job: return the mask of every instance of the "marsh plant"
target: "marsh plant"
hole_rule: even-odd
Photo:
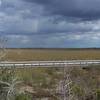
[[[3,98],[2,95],[1,95],[1,99],[3,100],[5,98],[7,100],[15,100],[15,98],[18,93],[17,85],[20,83],[22,83],[16,79],[18,78],[13,78],[11,81],[11,82],[0,81],[1,89],[2,93],[1,94],[3,94]]]
[[[6,70],[8,69],[3,69],[0,74],[0,100],[15,100],[16,95],[19,93],[18,90],[18,85],[21,84],[22,80],[21,82],[16,76],[15,78],[13,70],[8,70],[10,69]]]

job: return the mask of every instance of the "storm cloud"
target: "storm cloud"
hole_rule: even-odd
[[[47,14],[59,15],[64,17],[67,18],[65,17],[79,18],[83,20],[93,20],[100,19],[100,0],[25,0],[25,1],[29,2],[33,3],[31,2],[36,3],[42,5],[44,7]]]
[[[0,36],[4,36],[9,39],[8,46],[9,47],[60,47],[87,47],[100,47],[99,43],[100,41],[100,0],[0,0]]]

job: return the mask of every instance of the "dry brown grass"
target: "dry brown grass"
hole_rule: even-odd
[[[28,60],[65,60],[80,59],[100,59],[100,49],[7,49],[7,53],[5,57],[7,59],[5,60],[14,61],[18,61],[23,60],[21,61]]]

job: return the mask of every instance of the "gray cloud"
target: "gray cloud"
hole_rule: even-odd
[[[14,46],[19,47],[67,47],[81,47],[81,45],[86,46],[99,46],[100,36],[100,10],[100,6],[99,8],[100,1],[98,0],[50,0],[2,0],[1,4],[0,5],[0,35],[4,35],[10,40],[8,43],[9,46],[14,47]]]
[[[44,6],[42,7],[44,7],[47,14],[48,14],[49,11],[49,14],[58,15],[62,16],[66,18],[66,17],[79,18],[82,20],[93,20],[100,19],[100,0],[26,0],[24,1],[36,3],[42,5]]]
[[[56,34],[63,33],[63,32],[67,34],[76,33],[74,34],[80,33],[82,34],[88,32],[94,32],[99,31],[99,27],[98,29],[94,29],[95,25],[99,25],[100,24],[95,21],[84,21],[76,20],[81,18],[86,19],[91,18],[88,16],[90,12],[94,14],[94,11],[99,11],[99,9],[97,5],[99,2],[99,0],[97,4],[97,1],[93,2],[93,0],[91,0],[91,4],[89,6],[90,0],[83,0],[61,0],[22,0],[3,0],[2,3],[2,4],[0,7],[1,8],[0,13],[1,24],[2,28],[1,28],[4,34],[28,34],[26,35],[35,34]],[[80,14],[84,12],[85,15],[87,11],[88,12],[86,16],[79,16]],[[51,15],[49,16],[44,16],[44,13],[47,13],[48,10],[49,15],[51,12]],[[62,17],[60,17],[57,15],[63,16],[67,19],[66,20],[62,20]],[[72,17],[78,17],[76,18],[78,19],[74,18]],[[94,16],[90,17],[93,18],[94,18]],[[95,9],[93,9],[94,7],[95,5]],[[88,10],[87,8],[88,6]],[[57,20],[57,24],[56,22]],[[94,5],[93,4],[94,2]],[[41,6],[42,5],[44,6]]]

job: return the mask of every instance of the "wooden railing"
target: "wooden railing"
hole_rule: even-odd
[[[81,66],[95,65],[100,65],[100,60],[67,60],[65,61],[24,61],[20,62],[22,61],[11,62],[7,61],[3,62],[1,60],[0,65],[0,67],[5,67],[9,68],[14,67],[18,68],[31,67],[63,67],[67,66],[65,67],[70,66],[79,66],[83,65]]]

